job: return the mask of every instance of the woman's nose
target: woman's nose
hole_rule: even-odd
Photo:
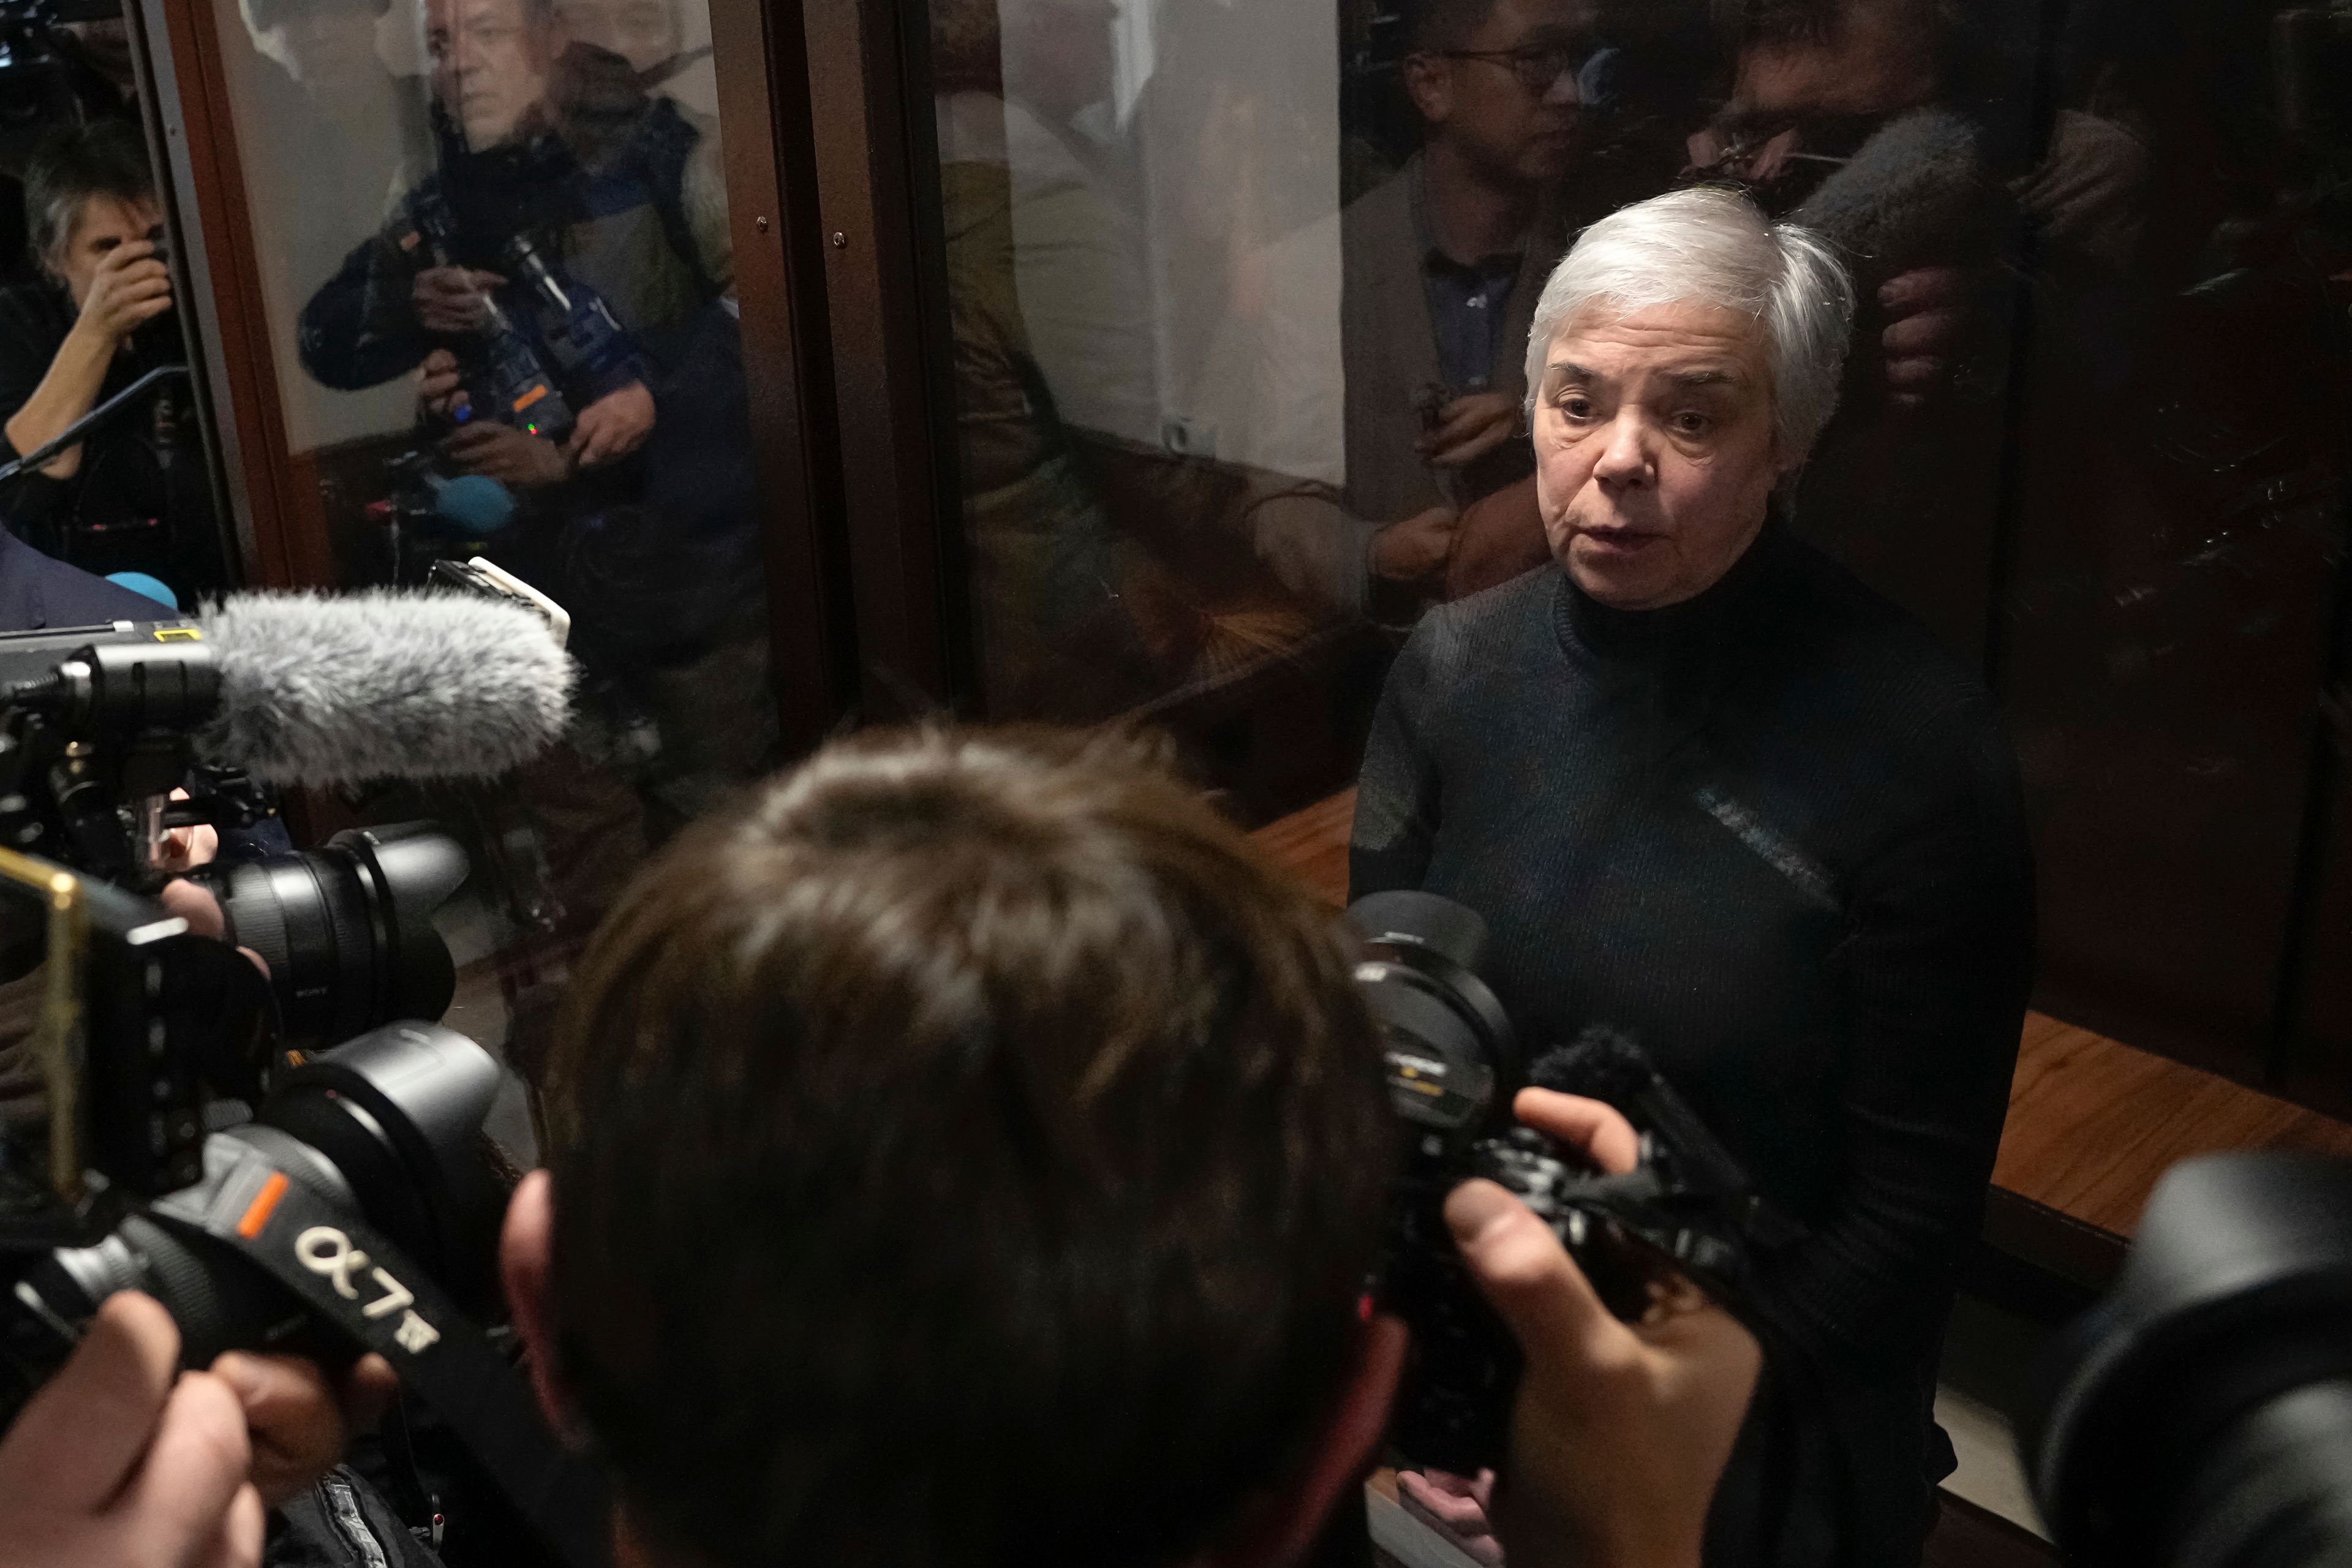
[[[1595,477],[1609,483],[1621,485],[1643,482],[1654,470],[1647,429],[1637,416],[1621,415],[1612,424],[1606,437],[1606,443],[1593,470]]]

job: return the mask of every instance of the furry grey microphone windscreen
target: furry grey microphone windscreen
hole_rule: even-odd
[[[374,591],[343,596],[234,595],[201,616],[221,677],[220,710],[197,740],[205,760],[244,769],[265,783],[330,785],[387,778],[480,778],[499,775],[545,751],[564,731],[572,687],[572,663],[544,620],[528,608],[457,595]]]
[[[1866,280],[1883,279],[1981,237],[1990,201],[1999,195],[1983,170],[1979,129],[1967,117],[1945,109],[1923,109],[1887,123],[1789,216],[1831,240]]]
[[[1541,1088],[1603,1100],[1622,1109],[1650,1089],[1657,1076],[1655,1068],[1633,1041],[1606,1025],[1589,1025],[1571,1043],[1553,1046],[1537,1057],[1528,1068],[1529,1081]]]

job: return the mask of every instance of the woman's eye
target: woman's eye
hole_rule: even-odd
[[[1592,413],[1592,405],[1590,399],[1580,395],[1570,395],[1561,398],[1558,404],[1561,413],[1569,419],[1580,422],[1591,417]]]
[[[1689,436],[1698,436],[1706,434],[1713,423],[1706,415],[1694,411],[1685,411],[1675,416],[1670,424],[1677,433]]]

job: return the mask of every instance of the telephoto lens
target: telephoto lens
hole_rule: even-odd
[[[2023,1447],[2043,1512],[2070,1563],[2091,1568],[2305,1568],[2352,1563],[2352,1164],[2273,1152],[2203,1156],[2169,1171],[2151,1196],[2123,1272],[2106,1299],[2053,1342],[2039,1368]]]
[[[433,915],[466,879],[470,868],[462,846],[427,822],[339,833],[320,849],[216,866],[198,874],[221,899],[233,942],[253,949],[268,963],[286,1044],[305,1049],[330,1046],[399,1018],[439,1018],[455,994],[455,970],[448,950],[433,924]]]

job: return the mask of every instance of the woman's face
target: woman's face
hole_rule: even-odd
[[[1762,332],[1753,318],[1713,304],[1675,303],[1621,315],[1588,309],[1563,326],[1548,349],[1533,422],[1539,506],[1551,550],[1584,593],[1612,607],[1634,611],[1664,607],[1696,596],[1721,578],[1759,532],[1780,467],[1773,430],[1772,390]]]
[[[114,196],[101,195],[86,198],[59,249],[47,258],[52,270],[65,282],[77,310],[83,305],[101,260],[121,245],[145,238],[150,230],[163,222],[161,209],[153,200],[125,202]]]

